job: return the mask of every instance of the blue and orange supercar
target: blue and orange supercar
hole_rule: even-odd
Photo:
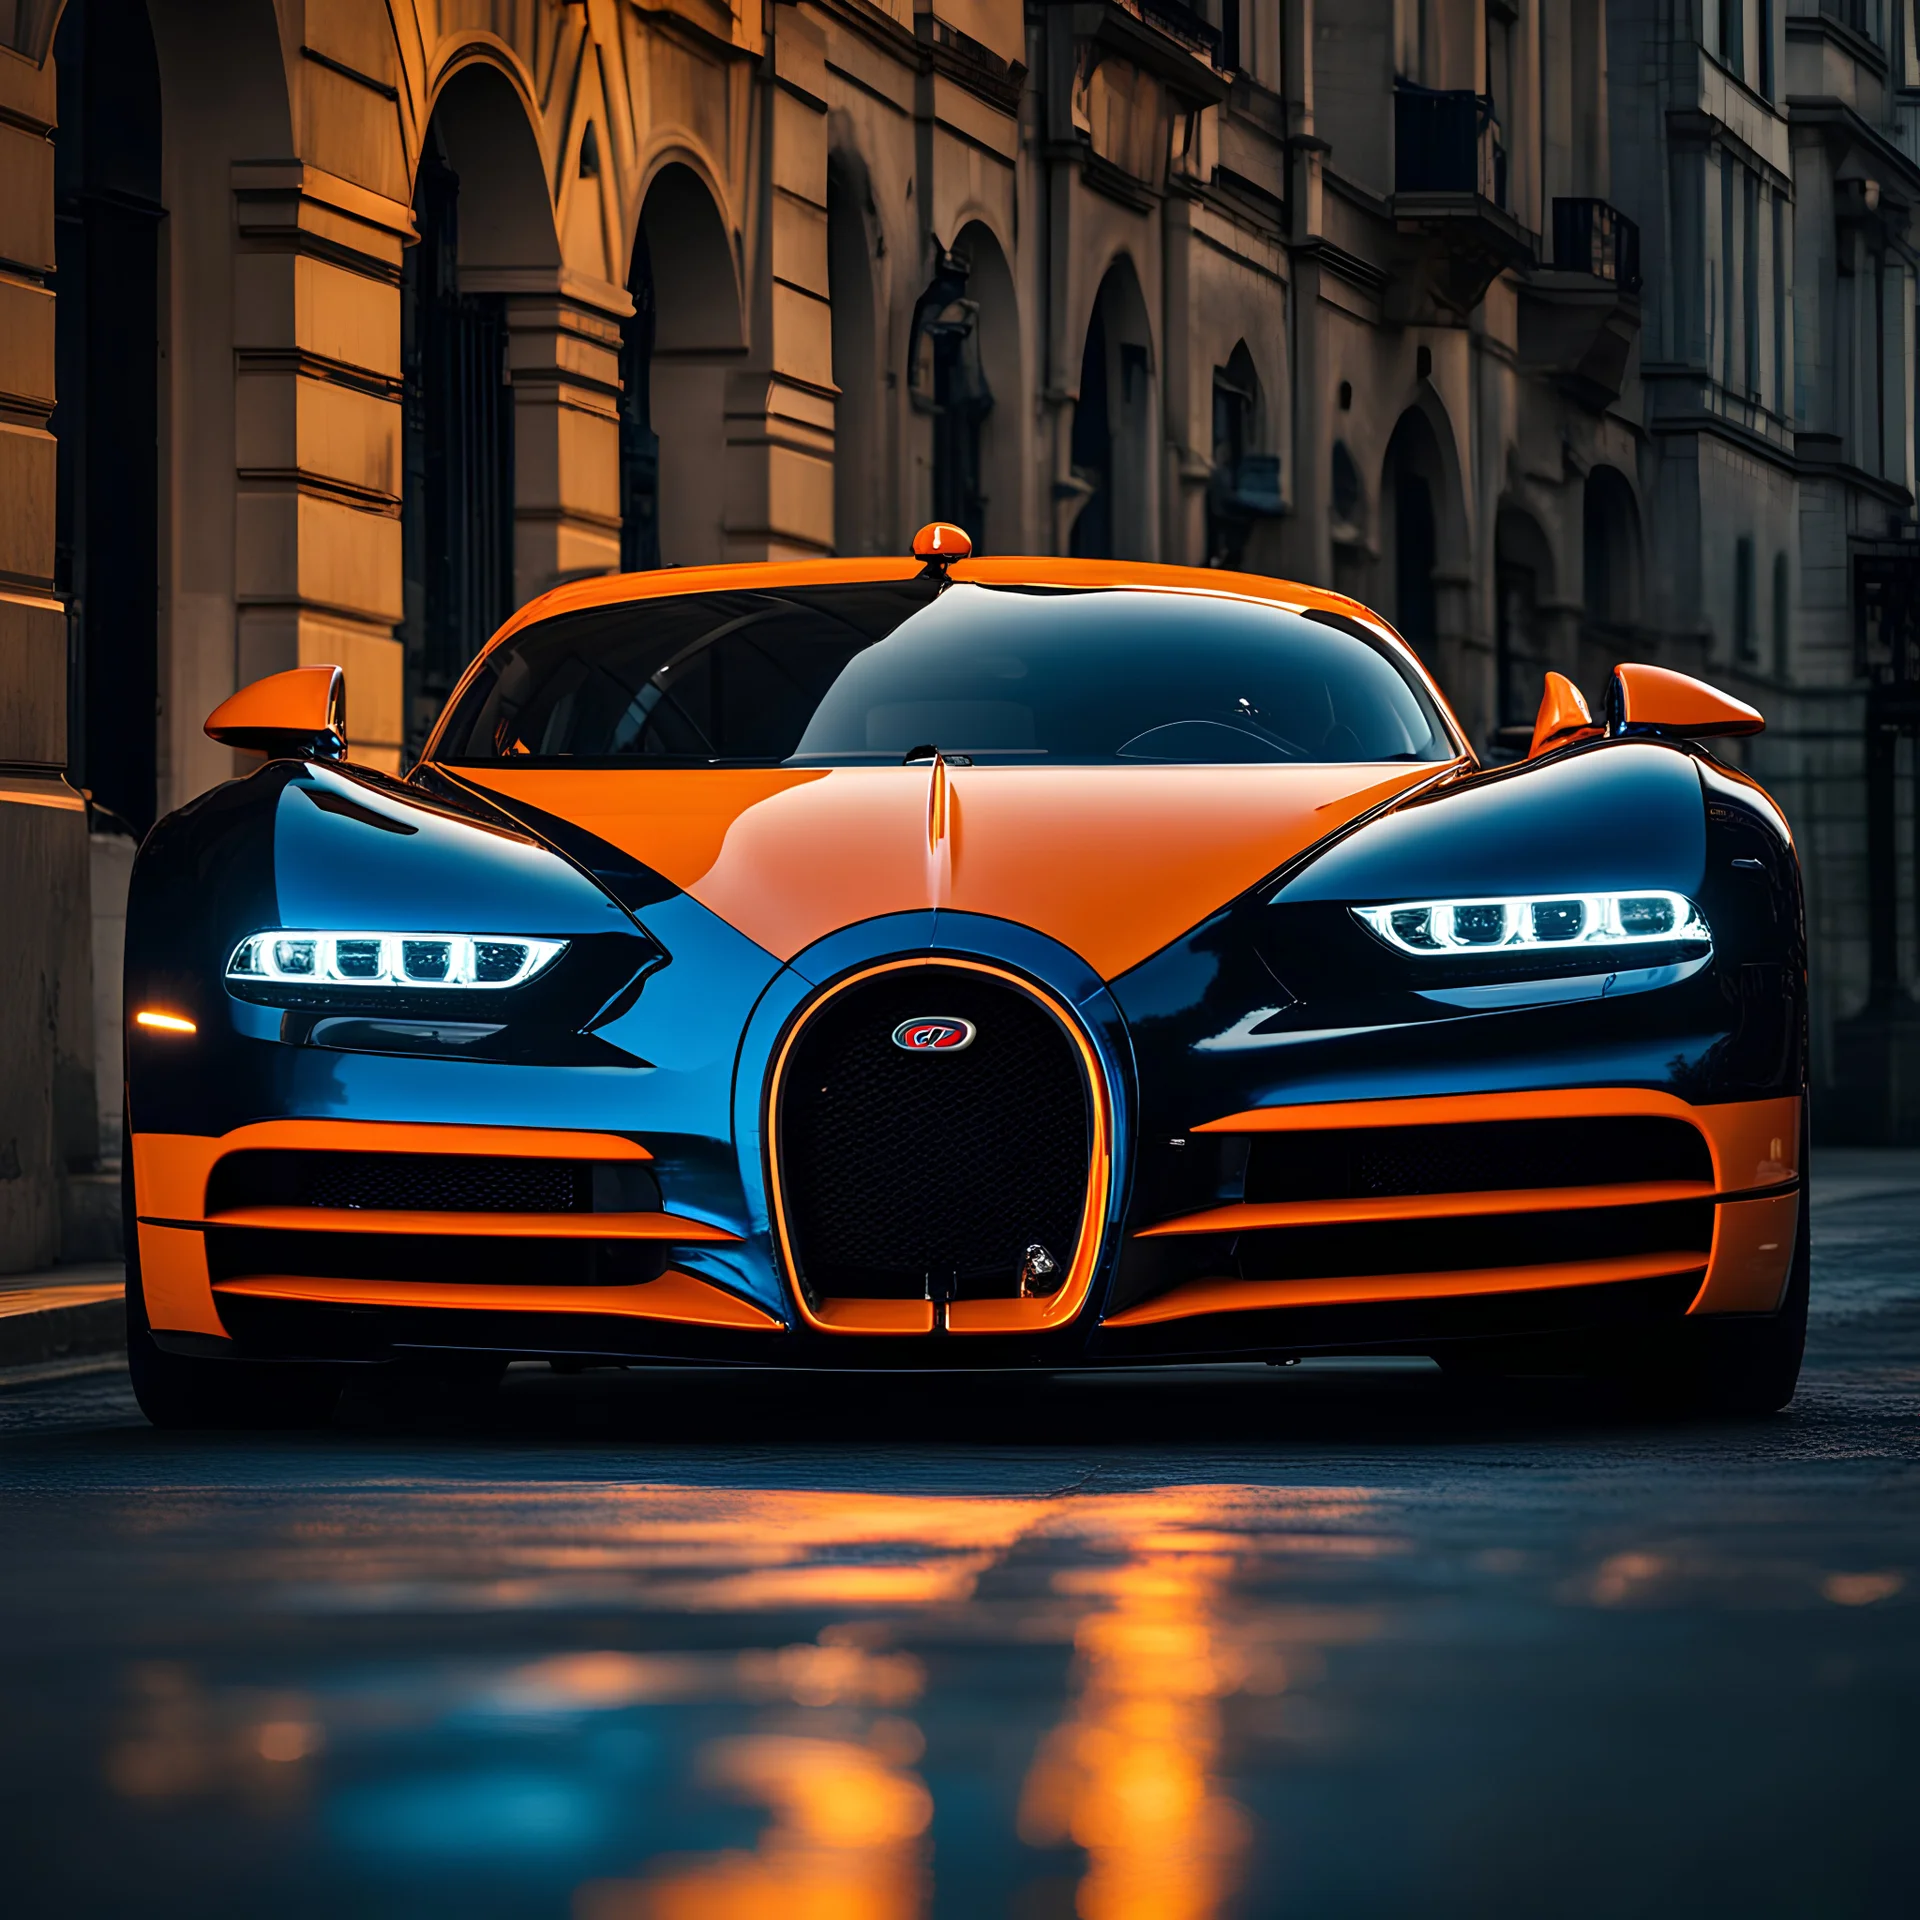
[[[1762,789],[1699,742],[1760,729],[1759,714],[1700,682],[1652,666],[1617,667],[1597,721],[1572,683],[1551,673],[1526,757],[1484,768],[1417,654],[1361,604],[1274,578],[1096,561],[971,557],[956,530],[928,529],[909,558],[707,567],[569,584],[526,606],[480,651],[404,780],[353,763],[340,669],[305,666],[242,689],[207,721],[214,738],[265,758],[157,825],[134,870],[126,964],[130,1365],[143,1408],[161,1425],[310,1417],[356,1369],[495,1374],[511,1360],[885,1369],[1043,1369],[1400,1351],[1466,1370],[1632,1370],[1724,1407],[1771,1409],[1793,1392],[1807,1316],[1805,950],[1800,876],[1788,826]]]

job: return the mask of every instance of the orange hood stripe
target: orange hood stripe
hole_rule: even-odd
[[[1113,979],[1351,820],[1443,772],[1435,765],[943,767],[932,766],[813,769],[534,770],[460,767],[460,777],[482,789],[565,818],[652,868],[783,961],[836,930],[881,915],[939,907],[1026,924],[1077,953],[1103,978]]]

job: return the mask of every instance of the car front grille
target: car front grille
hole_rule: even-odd
[[[1090,1087],[1076,1044],[1037,997],[996,976],[959,967],[930,965],[889,970],[832,993],[810,1015],[787,1051],[777,1096],[776,1168],[796,1275],[811,1297],[964,1299],[1017,1297],[1030,1247],[1046,1248],[1053,1269],[1033,1290],[1050,1291],[1066,1279],[1080,1237],[1090,1166]],[[976,1029],[971,1044],[949,1051],[909,1052],[892,1039],[904,1022],[929,1019],[967,1021]]]

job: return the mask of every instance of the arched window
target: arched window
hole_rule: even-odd
[[[886,543],[876,482],[881,371],[877,351],[872,254],[867,222],[870,197],[865,171],[854,157],[835,151],[828,163],[828,257],[832,374],[836,388],[834,456],[835,548],[840,554],[876,553]]]
[[[1262,427],[1260,385],[1250,351],[1243,340],[1235,346],[1225,366],[1214,368],[1212,399],[1212,466],[1207,505],[1208,565],[1236,569],[1243,564],[1246,546],[1255,522],[1282,512],[1278,455],[1261,451]]]
[[[725,377],[742,344],[737,282],[725,223],[704,181],[690,166],[678,163],[665,166],[650,184],[635,237],[628,283],[636,309],[622,329],[622,563],[631,566],[716,563],[725,556]]]
[[[1496,726],[1520,726],[1532,721],[1539,707],[1548,660],[1540,610],[1553,591],[1553,557],[1538,523],[1528,514],[1510,505],[1500,509],[1496,525]]]
[[[1639,533],[1638,512],[1630,484],[1616,468],[1597,465],[1588,475],[1583,492],[1583,600],[1588,621],[1615,626],[1631,624],[1638,616]]]
[[[514,396],[509,365],[506,295],[467,286],[471,270],[557,266],[558,252],[541,156],[521,101],[498,69],[477,64],[457,72],[440,97],[426,131],[413,196],[419,244],[407,250],[402,272],[404,664],[408,747],[417,750],[466,664],[515,606]]]
[[[1107,270],[1089,318],[1072,432],[1072,460],[1077,478],[1090,490],[1070,530],[1069,551],[1076,556],[1145,559],[1153,558],[1155,479],[1151,336],[1144,300],[1130,263],[1122,259]]]

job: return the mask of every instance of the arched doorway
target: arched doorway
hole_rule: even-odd
[[[57,287],[55,310],[56,407],[50,422],[57,443],[55,585],[69,609],[69,776],[139,837],[156,819],[158,781],[159,425],[161,106],[159,67],[145,0],[70,0],[55,39],[59,122],[54,154]]]
[[[878,351],[872,245],[869,224],[871,192],[864,164],[854,155],[838,149],[829,155],[827,209],[832,378],[838,390],[834,426],[835,548],[841,554],[874,553],[887,545],[877,483],[881,368]]]
[[[1154,558],[1155,477],[1152,337],[1146,308],[1132,264],[1123,258],[1110,266],[1099,288],[1088,324],[1072,430],[1071,459],[1075,476],[1088,490],[1069,537],[1069,552],[1075,556],[1138,559]]]
[[[931,416],[930,510],[934,518],[952,521],[968,530],[978,553],[1016,545],[1020,511],[1019,420],[1008,397],[1020,391],[1017,303],[1011,273],[997,239],[977,221],[963,228],[951,251],[936,251],[933,275],[916,303],[910,334],[914,404]]]
[[[1212,390],[1212,467],[1207,496],[1207,564],[1236,570],[1244,564],[1248,541],[1257,522],[1277,516],[1282,510],[1278,456],[1264,450],[1266,426],[1260,380],[1249,348],[1243,339],[1235,344],[1224,365],[1214,368]]]
[[[1551,551],[1539,525],[1530,515],[1511,505],[1502,505],[1496,523],[1495,582],[1495,727],[1521,727],[1534,721],[1542,695],[1544,673],[1551,663],[1541,609],[1553,597],[1554,577]]]
[[[520,100],[502,74],[487,65],[471,65],[458,72],[443,91],[428,125],[416,176],[413,208],[420,242],[407,253],[402,280],[404,641],[407,744],[416,753],[462,670],[514,606],[514,412],[506,296],[472,286],[492,271],[559,264],[537,146]]]
[[[1610,628],[1628,626],[1638,618],[1640,548],[1638,511],[1630,483],[1617,468],[1597,465],[1588,475],[1583,491],[1583,601],[1588,622]]]
[[[718,562],[726,555],[726,378],[744,348],[737,277],[725,225],[706,185],[691,167],[676,162],[663,168],[649,187],[636,233],[628,284],[636,312],[623,326],[621,438],[623,563],[629,567]]]
[[[1443,495],[1441,451],[1433,427],[1422,410],[1414,406],[1402,414],[1388,443],[1380,491],[1383,549],[1390,558],[1389,581],[1392,594],[1392,617],[1401,634],[1433,665],[1438,635],[1438,595],[1434,576],[1439,554],[1440,506]]]

